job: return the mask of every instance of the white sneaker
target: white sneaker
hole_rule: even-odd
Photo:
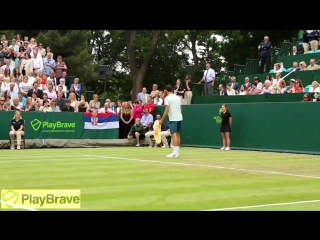
[[[17,145],[17,150],[20,150],[21,149],[20,145]]]
[[[174,153],[167,155],[166,157],[170,158],[179,157],[179,155],[177,154],[172,154]]]
[[[228,147],[224,149],[227,151],[230,151],[230,148]]]
[[[139,147],[140,145],[141,144],[136,144],[136,147]]]
[[[221,150],[225,150],[227,148],[223,147],[222,146]]]
[[[162,148],[168,148],[168,146],[163,145]]]
[[[15,145],[13,143],[11,146],[11,150],[14,150],[15,149]]]

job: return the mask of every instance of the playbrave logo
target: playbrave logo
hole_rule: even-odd
[[[33,119],[30,123],[31,126],[34,131],[39,131],[41,128],[42,132],[74,132],[76,127],[76,122],[66,122],[56,121],[58,122],[41,121],[38,119]]]
[[[81,191],[78,189],[51,190],[50,189],[46,190],[26,189],[2,189],[1,192],[1,208],[6,209],[20,208],[47,209],[80,209],[81,205]]]

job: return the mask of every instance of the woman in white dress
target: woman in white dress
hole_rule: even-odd
[[[231,84],[232,83],[228,83],[226,86],[227,91],[226,89],[226,91],[228,96],[235,96],[236,94],[234,89],[232,89]]]
[[[247,95],[247,86],[245,84],[241,85],[241,86],[240,90],[241,88],[241,93],[238,95]]]

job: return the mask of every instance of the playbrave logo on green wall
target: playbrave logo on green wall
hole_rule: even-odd
[[[40,130],[43,132],[75,132],[76,128],[76,122],[64,122],[58,121],[54,122],[44,121],[40,121],[40,120],[36,118],[31,121],[30,122],[31,127],[34,131],[38,131]]]

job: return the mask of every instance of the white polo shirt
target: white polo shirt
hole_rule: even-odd
[[[181,101],[180,97],[179,97],[175,94],[170,94],[163,100],[165,101],[165,105],[168,105],[169,107],[169,114],[168,112],[169,121],[182,121],[183,119],[183,117],[181,111]]]

